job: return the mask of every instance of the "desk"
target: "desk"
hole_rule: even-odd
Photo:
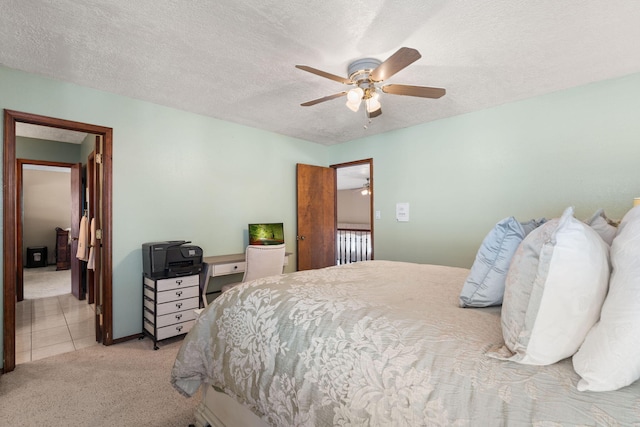
[[[210,278],[240,273],[244,273],[246,266],[246,262],[245,253],[240,253],[236,254],[223,255],[204,257],[203,260],[204,265],[201,289],[203,295],[207,295],[208,282]],[[284,266],[287,266],[289,257],[293,253],[289,252],[285,252]]]

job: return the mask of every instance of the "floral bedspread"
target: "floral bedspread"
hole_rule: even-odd
[[[367,261],[337,267],[293,273],[248,282],[223,294],[203,312],[185,339],[172,370],[171,382],[180,393],[191,397],[204,382],[235,398],[269,424],[275,426],[490,426],[640,425],[640,383],[618,391],[605,393],[577,392],[576,385],[579,378],[573,370],[570,358],[547,367],[528,366],[489,358],[485,353],[503,346],[500,324],[500,308],[458,308],[458,296],[468,273],[468,269],[387,261]]]

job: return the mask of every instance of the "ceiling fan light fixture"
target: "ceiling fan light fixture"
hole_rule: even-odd
[[[367,111],[368,113],[372,113],[377,111],[381,109],[381,105],[377,98],[378,97],[372,97],[370,98],[365,100],[366,104]]]
[[[351,110],[354,112],[356,112],[358,111],[361,104],[361,101],[359,100],[355,102],[352,102],[348,100],[345,105]]]
[[[352,89],[347,92],[347,99],[346,106],[354,112],[356,112],[359,110],[362,99],[364,95],[364,90],[358,87]]]
[[[370,185],[370,178],[366,178],[366,182],[363,186],[361,191],[361,195],[366,196],[371,194]]]
[[[347,96],[348,101],[352,103],[360,102],[361,101],[364,94],[364,90],[360,87],[356,87],[348,91]]]

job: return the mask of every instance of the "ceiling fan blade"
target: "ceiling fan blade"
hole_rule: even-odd
[[[387,79],[398,72],[419,59],[421,55],[417,50],[412,48],[402,47],[391,56],[372,71],[369,76],[370,79],[375,82],[379,82]]]
[[[427,87],[421,86],[402,85],[396,84],[390,84],[381,87],[381,90],[385,93],[393,94],[437,99],[441,97],[446,94],[446,90],[442,88]]]
[[[341,97],[346,95],[348,93],[345,91],[338,93],[327,96],[310,101],[301,104],[301,106],[310,106],[337,98]]]
[[[302,70],[333,80],[344,84],[351,85],[355,83],[350,80],[330,73],[328,73],[308,66],[302,65],[296,65],[295,67]]]

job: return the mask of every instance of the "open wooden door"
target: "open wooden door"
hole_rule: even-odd
[[[82,195],[82,164],[78,163],[71,167],[71,236],[72,236],[70,248],[71,254],[70,260],[71,266],[71,286],[72,294],[80,300],[85,299],[85,291],[82,285],[82,271],[84,266],[76,256],[78,247],[78,240],[81,216],[82,216],[82,205],[81,201]]]
[[[301,164],[297,164],[297,271],[321,268],[336,265],[336,170],[332,168]]]
[[[89,202],[91,215],[95,223],[96,236],[93,243],[94,259],[94,263],[93,270],[90,272],[88,286],[92,286],[95,303],[95,323],[96,341],[101,342],[106,342],[108,337],[105,327],[105,304],[108,304],[103,278],[104,274],[103,270],[104,266],[103,259],[104,254],[103,247],[104,217],[107,209],[104,198],[105,186],[105,174],[104,170],[105,148],[104,141],[102,136],[96,136],[94,152],[88,157],[88,165]]]
[[[86,174],[87,202],[89,218],[93,218],[96,206],[95,183],[95,149],[88,155],[86,166]],[[96,285],[95,287],[96,278],[93,269],[88,268],[86,278],[86,286],[87,304],[95,304],[95,293]],[[101,137],[96,136],[96,140]]]

